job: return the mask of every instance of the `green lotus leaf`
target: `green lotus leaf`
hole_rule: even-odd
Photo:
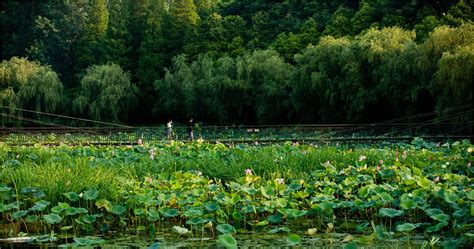
[[[450,216],[446,214],[436,214],[438,215],[429,216],[433,219],[441,222],[444,221],[448,221],[450,220]]]
[[[95,222],[96,220],[96,216],[92,215],[84,215],[81,220],[85,223],[90,224]]]
[[[94,189],[89,190],[85,191],[83,195],[83,199],[88,200],[93,200],[97,199],[99,195],[99,191]]]
[[[417,184],[421,187],[425,189],[427,189],[431,187],[432,185],[432,181],[431,181],[425,177],[423,176],[424,177],[420,177],[418,181],[417,179]]]
[[[416,208],[417,204],[411,199],[407,199],[405,200],[401,200],[400,202],[400,206],[404,209],[412,209]]]
[[[292,234],[287,237],[287,241],[290,246],[293,246],[299,244],[301,241],[301,237],[299,235],[295,234]]]
[[[13,188],[5,186],[1,186],[0,188],[0,192],[7,192],[11,190]]]
[[[125,213],[126,209],[126,207],[118,204],[119,205],[114,205],[111,210],[110,212],[117,215],[123,215]]]
[[[269,185],[264,187],[262,186],[260,189],[261,192],[264,197],[269,198],[272,196],[275,196],[276,192],[274,187]]]
[[[109,203],[111,202],[105,199],[101,199],[97,201],[96,200],[95,204],[97,208],[104,208],[109,212],[111,211],[112,207],[111,203]]]
[[[436,232],[447,226],[448,226],[449,223],[447,221],[443,221],[433,226],[427,227],[426,230],[427,233],[431,233]]]
[[[278,198],[276,202],[279,207],[283,208],[287,206],[288,205],[287,201],[283,198]]]
[[[35,203],[29,210],[31,211],[35,211],[39,212],[44,210],[50,203],[49,201],[41,200],[40,200],[36,202]]]
[[[148,209],[147,220],[153,222],[159,220],[160,216],[158,211],[155,209],[150,209],[149,211]]]
[[[391,208],[381,208],[379,211],[379,216],[382,217],[387,217],[392,218],[403,215],[404,213],[404,211]]]
[[[79,215],[80,214],[88,213],[88,210],[84,208],[77,208],[76,211]]]
[[[209,220],[204,218],[198,217],[194,217],[186,221],[186,224],[197,225],[203,224],[209,222]]]
[[[205,209],[209,212],[213,212],[219,209],[219,205],[215,202],[208,202],[204,203],[204,205]]]
[[[385,202],[386,202],[390,203],[393,202],[394,198],[390,195],[387,193],[380,193],[378,194],[381,199]]]
[[[135,216],[140,217],[141,217],[145,214],[145,210],[142,208],[135,208],[134,211]]]
[[[190,208],[190,209],[184,212],[183,215],[186,217],[194,217],[201,216],[205,213],[204,212],[202,209],[198,208]]]
[[[252,187],[243,186],[242,189],[245,192],[250,195],[255,195],[258,191],[258,190]]]
[[[247,205],[247,206],[242,207],[241,211],[245,213],[249,213],[256,212],[256,211],[255,207],[251,205]]]
[[[366,228],[367,228],[369,224],[370,223],[366,221],[360,224],[356,225],[355,230],[360,233],[363,233]]]
[[[65,214],[68,216],[70,216],[78,214],[77,210],[78,209],[74,207],[70,207],[65,210]]]
[[[281,233],[279,232],[289,233],[291,230],[287,227],[278,227],[274,228],[267,232],[270,234]]]
[[[358,248],[358,244],[355,242],[349,242],[351,243],[344,244],[343,249],[356,249]]]
[[[281,209],[284,210],[284,211],[288,218],[298,218],[303,216],[307,214],[307,211],[303,210],[291,209]]]
[[[275,213],[275,214],[268,216],[267,220],[271,223],[276,224],[281,223],[283,216],[279,213]]]
[[[36,215],[30,215],[26,217],[25,220],[25,221],[30,223],[38,221],[38,218],[40,218]]]
[[[27,211],[21,210],[23,211],[17,211],[12,214],[12,218],[15,220],[17,220],[23,217],[24,216],[29,212]]]
[[[56,224],[60,222],[61,222],[62,218],[58,215],[55,213],[49,213],[51,214],[44,215],[43,218],[48,224]]]
[[[468,210],[463,208],[464,209],[459,209],[455,211],[452,215],[453,217],[458,219],[466,215],[466,214]]]
[[[232,194],[232,199],[231,197],[232,203],[232,205],[235,205],[242,200],[240,195],[236,194]]]
[[[169,208],[164,208],[160,210],[162,213],[164,217],[169,218],[175,217],[179,215],[179,211],[177,209]]]
[[[433,209],[426,209],[424,210],[427,215],[431,217],[437,215],[441,214],[445,214],[441,209],[437,209],[431,208]]]
[[[290,191],[294,191],[299,190],[302,186],[301,184],[297,183],[292,183],[286,186],[286,190]]]
[[[65,210],[65,208],[58,206],[54,206],[56,207],[51,208],[51,211],[57,214],[58,214]]]
[[[403,223],[405,224],[397,225],[396,230],[399,232],[408,232],[413,230],[417,228],[416,227],[414,224],[410,223]]]
[[[220,224],[216,226],[216,228],[220,233],[225,234],[235,233],[236,232],[235,228],[231,225],[227,224]]]
[[[231,249],[236,249],[237,247],[237,242],[233,236],[229,234],[218,235],[218,243],[226,248]]]
[[[79,200],[79,195],[75,192],[69,192],[67,193],[63,193],[64,196],[68,199],[73,202],[75,202]]]
[[[106,241],[103,239],[95,237],[86,237],[84,238],[73,238],[74,241],[76,246],[91,246],[105,243]]]
[[[474,200],[474,190],[472,190],[468,192],[467,195],[467,196],[470,200]]]
[[[239,212],[236,211],[232,213],[232,217],[236,220],[243,220],[245,218],[244,215],[243,215]]]
[[[448,203],[453,204],[457,203],[457,202],[460,198],[456,194],[447,192],[444,193],[444,198]]]

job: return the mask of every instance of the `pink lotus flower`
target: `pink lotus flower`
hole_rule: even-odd
[[[375,171],[377,172],[380,171],[380,166],[377,166]]]
[[[439,176],[437,176],[434,178],[434,182],[439,182],[440,179]]]
[[[379,161],[380,165],[383,165],[384,161],[382,159],[380,160]]]
[[[244,171],[246,175],[252,175],[252,170],[248,168],[246,169],[244,170],[246,171]]]
[[[277,178],[276,181],[278,184],[283,184],[284,182],[284,178]]]
[[[137,141],[138,146],[139,145],[142,145],[143,143],[142,139],[140,137]]]
[[[362,155],[359,157],[359,161],[364,161],[366,158],[367,157]]]

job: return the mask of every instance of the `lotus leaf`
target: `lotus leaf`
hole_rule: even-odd
[[[236,232],[235,228],[231,225],[227,224],[220,224],[216,226],[216,228],[220,233],[225,234],[235,233]]]
[[[474,200],[474,190],[469,191],[466,195],[467,195],[467,196],[470,200]]]
[[[119,216],[124,214],[126,210],[126,207],[119,204],[118,205],[114,205],[111,210],[110,212],[114,214],[119,215]]]
[[[32,211],[37,211],[39,212],[44,210],[50,203],[49,201],[41,200],[40,200],[36,202],[35,203],[29,210]]]
[[[287,227],[276,227],[267,232],[270,234],[281,233],[279,232],[289,233],[291,230]]]
[[[229,234],[218,235],[218,243],[226,248],[231,249],[236,249],[237,247],[237,242],[233,236]]]
[[[109,212],[111,211],[112,207],[111,203],[107,200],[105,199],[101,199],[97,201],[96,200],[95,204],[97,208],[104,208]]]
[[[397,210],[392,208],[381,208],[379,211],[379,216],[382,217],[387,217],[392,218],[403,215],[404,213],[405,212],[401,210]]]
[[[40,218],[36,215],[30,215],[26,217],[25,220],[26,222],[30,222],[30,223],[38,221],[38,218]]]
[[[90,190],[85,191],[83,195],[83,199],[86,200],[93,200],[97,199],[99,195],[99,191],[94,189],[90,189]]]
[[[287,241],[290,246],[293,246],[299,244],[301,241],[301,237],[299,235],[295,234],[292,234],[288,236]]]
[[[447,221],[443,221],[433,226],[427,227],[426,230],[427,233],[431,233],[436,232],[445,227],[448,226],[449,223]]]
[[[86,237],[84,238],[74,238],[75,244],[77,246],[91,246],[105,243],[106,241],[103,239],[95,237]]]
[[[147,220],[150,221],[154,222],[155,221],[159,220],[160,216],[158,211],[155,209],[152,209],[148,210]]]
[[[82,221],[85,223],[90,224],[96,221],[96,216],[92,215],[86,215],[82,216]]]
[[[213,212],[219,209],[219,205],[215,202],[208,202],[204,203],[204,205],[205,209],[209,212]]]
[[[79,195],[75,192],[69,192],[67,193],[63,193],[64,196],[68,199],[73,202],[75,202],[79,200]]]
[[[70,216],[78,214],[77,210],[78,209],[74,207],[70,207],[66,209],[65,212],[67,216]]]
[[[281,223],[283,216],[279,213],[275,213],[275,214],[268,216],[267,220],[272,223],[275,224]]]
[[[410,223],[406,223],[398,225],[397,224],[396,230],[399,232],[408,232],[413,230],[417,228],[416,227],[414,224]]]
[[[450,220],[450,216],[446,214],[436,214],[438,215],[429,216],[433,219],[441,222],[444,221],[448,221]]]
[[[169,208],[163,208],[161,209],[160,210],[160,211],[163,215],[164,217],[169,218],[175,217],[179,215],[179,211],[177,209]]]
[[[55,213],[49,213],[51,214],[44,215],[43,218],[48,224],[56,224],[60,222],[61,222],[62,218],[58,215]]]
[[[24,216],[29,212],[27,211],[21,210],[23,211],[18,211],[13,213],[12,216],[13,219],[16,220],[17,220]]]
[[[355,242],[351,242],[346,244],[343,246],[343,249],[357,249],[358,247],[357,243]]]
[[[380,193],[378,194],[383,201],[386,202],[390,203],[394,201],[393,197],[390,195],[386,193]]]

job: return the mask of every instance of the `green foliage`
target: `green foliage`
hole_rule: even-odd
[[[148,123],[173,117],[178,120],[193,116],[204,122],[229,124],[256,123],[374,122],[438,110],[440,120],[444,117],[441,110],[471,102],[472,85],[468,83],[471,78],[471,64],[472,2],[464,0],[449,0],[433,4],[426,1],[293,1],[141,0],[48,1],[32,2],[14,0],[3,3],[0,15],[2,33],[0,58],[5,61],[16,57],[27,57],[44,65],[49,65],[58,75],[52,74],[47,70],[35,77],[35,88],[24,89],[21,98],[17,87],[2,85],[0,92],[0,104],[15,107],[23,106],[22,97],[31,109],[55,112],[62,105],[65,114],[99,118],[98,107],[92,115],[83,99],[74,99],[82,87],[81,81],[87,69],[95,65],[115,64],[130,73],[130,81],[141,90],[132,92],[130,99],[136,99],[135,110],[131,105],[119,109],[133,110],[130,118],[125,111],[120,118],[113,113],[99,119]],[[61,99],[45,88],[64,93]],[[57,83],[58,79],[64,83],[64,90]],[[166,96],[168,88],[172,94]]]
[[[0,197],[0,215],[2,222],[11,219],[20,222],[44,222],[44,233],[74,233],[74,237],[85,235],[106,233],[111,226],[115,231],[143,231],[142,227],[174,231],[180,236],[199,234],[206,236],[226,234],[225,241],[232,242],[233,234],[239,235],[251,229],[255,232],[288,233],[288,244],[307,243],[307,238],[292,233],[308,229],[307,235],[313,236],[316,231],[340,231],[369,233],[368,224],[372,223],[373,233],[353,240],[358,243],[368,243],[375,239],[395,239],[407,234],[426,233],[443,236],[443,240],[471,236],[472,217],[469,211],[473,205],[471,177],[473,171],[466,166],[473,158],[473,146],[467,141],[448,143],[440,147],[433,146],[421,149],[415,145],[393,144],[383,148],[330,146],[276,144],[265,146],[235,145],[178,142],[117,147],[105,146],[11,147],[3,144],[0,159],[4,164],[0,171]],[[149,149],[154,149],[159,160],[149,158]],[[378,167],[394,173],[384,177]],[[407,157],[397,157],[402,150],[406,152]],[[343,241],[347,243],[354,238],[347,236]],[[96,200],[98,190],[102,199]],[[26,227],[20,227],[21,231],[28,232]],[[252,172],[245,171],[251,164]],[[361,164],[360,155],[366,156]],[[384,160],[383,166],[378,162]]]
[[[78,113],[85,115],[96,120],[110,121],[113,122],[125,121],[127,117],[127,113],[136,103],[137,87],[130,82],[130,76],[121,69],[120,66],[113,64],[108,65],[94,66],[87,69],[85,75],[82,77],[78,95],[74,101],[74,105]]]
[[[31,110],[54,113],[60,109],[63,95],[63,87],[56,73],[49,68],[23,58],[14,57],[8,61],[3,61],[0,65],[0,104],[8,108],[3,110],[2,113],[16,115],[22,113],[15,109],[20,108]],[[8,116],[2,118],[2,125],[4,125],[5,120],[9,120]],[[44,120],[39,114],[37,117]]]

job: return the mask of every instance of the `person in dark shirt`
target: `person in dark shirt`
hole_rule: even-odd
[[[194,137],[193,133],[194,127],[193,118],[191,118],[188,122],[188,128],[187,126],[188,135],[188,139],[189,141],[193,141]]]

